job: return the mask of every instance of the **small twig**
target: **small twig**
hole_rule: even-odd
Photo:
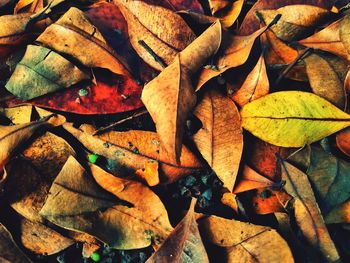
[[[167,65],[163,60],[163,59],[156,54],[151,48],[151,47],[146,44],[145,41],[141,40],[139,40],[138,43],[153,57],[155,61],[159,63],[164,69],[165,67],[166,69]]]
[[[144,109],[143,111],[137,112],[130,116],[126,118],[120,120],[105,127],[100,128],[93,133],[92,135],[97,135],[107,131],[125,122],[133,119],[139,117],[148,113],[148,111]]]
[[[312,52],[312,48],[308,48],[306,49],[298,55],[296,59],[286,67],[276,80],[275,83],[275,85],[278,85],[282,79],[286,76],[295,65],[306,56],[308,55],[308,53]]]

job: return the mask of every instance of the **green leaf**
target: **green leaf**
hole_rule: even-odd
[[[265,141],[278,146],[287,147],[300,147],[322,139],[344,128],[350,126],[350,115],[342,111],[324,99],[312,93],[297,91],[284,91],[270,94],[245,105],[241,110],[242,124],[243,127],[257,137]]]
[[[73,85],[84,79],[88,79],[88,75],[83,72],[69,61],[60,55],[44,47],[29,45],[23,58],[17,65],[11,77],[6,85],[6,89],[23,100],[27,100],[53,92]]]
[[[306,172],[311,183],[315,191],[319,206],[324,214],[326,214],[335,207],[343,203],[350,198],[350,182],[349,178],[350,172],[350,163],[338,158],[333,155],[326,152],[320,147],[312,146],[306,148],[292,156],[290,160],[293,162],[296,160],[301,160],[303,156],[308,156],[308,161],[303,165],[308,167],[307,168]]]

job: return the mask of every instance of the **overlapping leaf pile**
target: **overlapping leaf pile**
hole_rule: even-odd
[[[350,18],[347,1],[316,1],[302,0],[256,1],[112,0],[7,0],[0,3],[0,69],[1,73],[0,102],[0,262],[308,262],[350,262],[350,115],[347,97],[350,90],[349,64]]]

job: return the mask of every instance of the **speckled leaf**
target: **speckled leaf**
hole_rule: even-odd
[[[31,45],[29,45],[23,58],[17,65],[11,77],[7,83],[6,88],[8,91],[24,100],[28,100],[34,98],[69,87],[85,79],[89,79],[89,76],[83,72],[69,61],[60,55],[47,48]]]

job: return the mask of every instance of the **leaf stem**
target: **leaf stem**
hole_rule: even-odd
[[[156,54],[149,45],[146,45],[148,44],[144,42],[146,41],[140,40],[137,42],[153,57],[155,61],[159,63],[164,69],[165,67],[166,69],[167,65],[163,60],[163,59]]]

